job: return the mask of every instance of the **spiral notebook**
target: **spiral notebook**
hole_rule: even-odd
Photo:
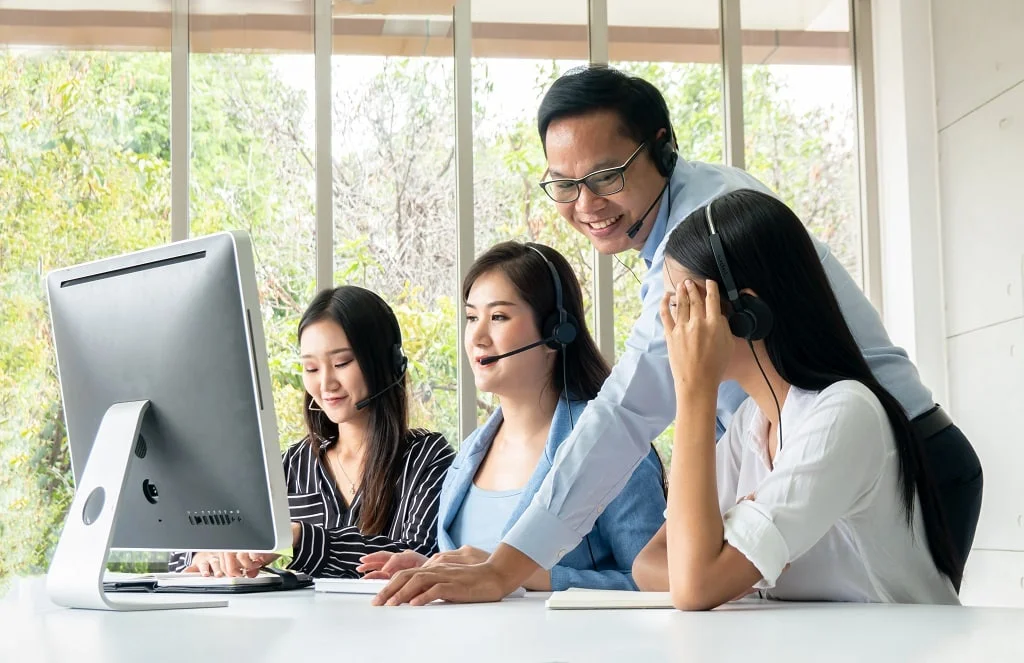
[[[595,609],[673,609],[670,592],[647,592],[616,590],[601,590],[573,588],[565,591],[553,592],[547,600],[546,607],[553,610],[564,609],[576,609],[580,610]]]

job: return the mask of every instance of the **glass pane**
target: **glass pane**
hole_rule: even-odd
[[[457,339],[454,93],[454,63],[451,16],[342,15],[338,12],[358,9],[351,3],[336,4],[332,63],[333,111],[333,175],[336,284],[355,284],[374,290],[393,306],[402,327],[404,351],[408,355],[413,425],[443,432],[452,444],[457,444],[456,360],[458,355]]]
[[[475,246],[478,255],[501,240],[536,241],[550,246],[564,254],[580,279],[588,324],[593,331],[592,295],[592,250],[590,244],[560,216],[555,205],[537,184],[545,178],[547,164],[536,128],[537,112],[541,100],[551,83],[570,68],[588,64],[587,2],[579,0],[554,3],[535,0],[513,3],[490,0],[472,0],[473,39]],[[485,419],[497,404],[488,394],[480,394],[478,418]]]
[[[313,16],[313,0],[282,0],[254,5],[243,0],[192,0],[190,7],[190,46],[189,65],[191,120],[190,203],[190,237],[234,229],[245,229],[252,238],[281,447],[290,446],[304,437],[301,376],[298,368],[296,330],[299,318],[315,292],[315,174]]]
[[[45,286],[46,273],[54,269],[164,243],[170,240],[170,2],[151,2],[137,11],[136,3],[104,1],[101,6],[83,0],[70,9],[35,9],[38,3],[6,3],[0,14],[0,293],[0,537],[0,576],[45,573],[72,496],[73,484],[51,336]]]
[[[667,102],[680,157],[687,160],[721,163],[723,159],[724,139],[722,93],[723,79],[720,50],[719,5],[718,0],[703,0],[668,4],[654,0],[608,0],[609,24],[609,56],[611,65],[647,80],[660,90]],[[621,355],[633,325],[640,313],[639,281],[646,276],[646,265],[637,252],[627,252],[617,256],[614,266],[614,291],[616,354]],[[673,425],[654,442],[666,463],[671,457]]]
[[[742,0],[740,9],[742,22],[745,154],[747,170],[781,195],[816,236],[830,245],[831,249],[858,282],[862,283],[861,227],[853,64],[848,0],[816,0],[812,2],[778,2],[774,0]]]

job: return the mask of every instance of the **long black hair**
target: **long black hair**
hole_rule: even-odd
[[[819,391],[841,380],[855,380],[866,386],[880,402],[892,427],[899,463],[899,491],[908,526],[912,525],[916,493],[920,500],[929,549],[937,567],[959,588],[964,565],[955,549],[935,483],[929,473],[921,440],[916,436],[903,406],[873,376],[844,318],[808,232],[793,211],[775,197],[753,190],[739,190],[727,194],[713,201],[715,229],[721,237],[737,289],[749,288],[774,310],[774,326],[764,341],[769,359],[784,381],[803,390]],[[701,278],[711,278],[723,286],[710,245],[706,206],[693,212],[676,227],[666,243],[665,254]]]
[[[575,274],[568,262],[559,252],[545,245],[533,243],[533,247],[542,252],[558,273],[563,293],[563,308],[577,321],[578,333],[574,341],[558,351],[558,369],[552,371],[551,382],[557,394],[565,390],[575,399],[592,400],[609,374],[610,369],[584,322],[582,291]],[[475,281],[485,274],[498,271],[506,277],[530,308],[539,335],[544,321],[556,311],[556,296],[549,269],[539,254],[525,244],[512,241],[497,243],[475,260],[463,281],[462,293],[465,304]],[[561,352],[565,353],[565,371],[560,370]]]
[[[394,347],[402,345],[400,328],[392,310],[383,299],[371,291],[355,286],[347,285],[321,291],[311,302],[299,322],[297,338],[301,341],[302,332],[311,324],[327,320],[338,324],[344,331],[356,361],[363,375],[369,393],[375,394],[398,380],[398,384],[378,396],[369,405],[369,424],[361,483],[362,499],[358,529],[365,534],[381,534],[391,520],[395,507],[395,486],[399,484],[402,457],[408,440],[408,399],[404,372],[401,376],[396,374]],[[304,414],[307,431],[307,442],[315,453],[322,456],[325,441],[337,439],[338,428],[320,408],[311,409],[312,396],[307,392],[304,398]]]

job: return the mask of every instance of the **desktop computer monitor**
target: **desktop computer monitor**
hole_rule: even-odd
[[[54,601],[67,606],[106,609],[189,606],[195,603],[137,602],[126,606],[102,593],[102,577],[109,549],[272,551],[290,546],[289,514],[250,241],[246,233],[235,230],[53,271],[47,281],[56,358],[77,491],[49,571],[47,584]]]

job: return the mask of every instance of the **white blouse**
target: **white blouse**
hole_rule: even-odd
[[[919,500],[915,499],[913,527],[908,527],[898,490],[899,464],[892,428],[880,403],[865,385],[855,381],[841,381],[818,393],[791,388],[782,408],[781,444],[772,469],[766,447],[768,422],[751,398],[743,403],[717,446],[717,484],[726,540],[752,562],[764,577],[755,587],[774,599],[943,604],[960,604],[951,581],[937,570],[929,551]]]

